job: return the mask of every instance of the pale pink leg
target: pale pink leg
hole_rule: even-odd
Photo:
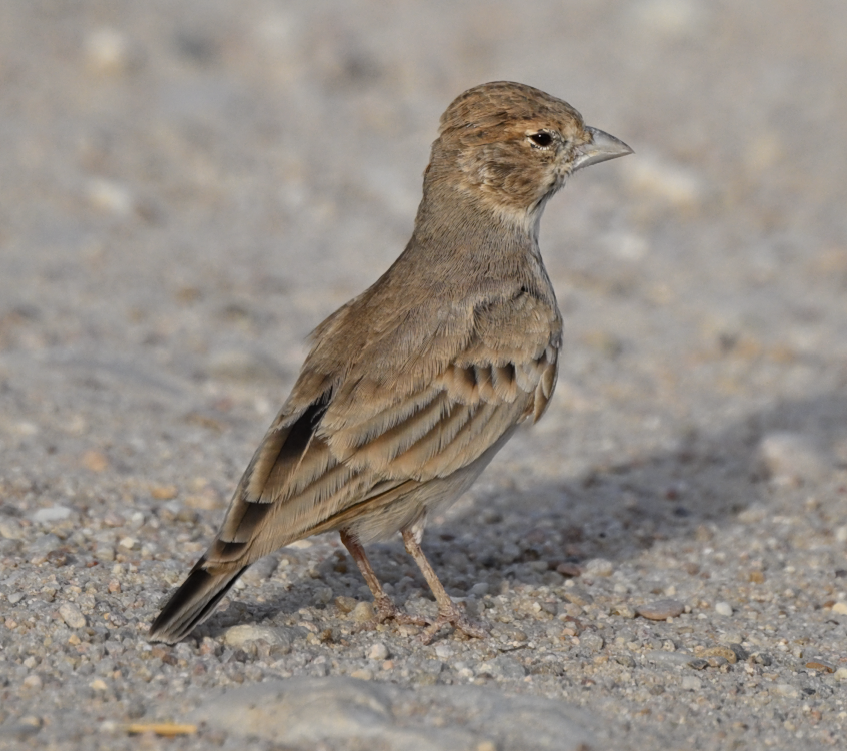
[[[420,546],[419,537],[420,532],[416,533],[413,527],[402,531],[402,535],[407,552],[415,561],[427,582],[437,602],[439,614],[438,619],[430,625],[421,636],[421,641],[425,644],[429,643],[438,631],[445,625],[451,625],[469,636],[480,638],[487,636],[487,630],[480,625],[473,622],[467,618],[450,598]]]

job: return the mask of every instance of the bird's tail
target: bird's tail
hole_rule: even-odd
[[[151,626],[148,636],[149,641],[173,644],[183,639],[197,626],[210,616],[218,603],[244,572],[247,566],[219,573],[212,573],[204,568],[207,557],[203,556],[193,568],[184,582],[170,598]]]

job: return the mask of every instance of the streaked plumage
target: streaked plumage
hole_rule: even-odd
[[[537,244],[538,223],[546,200],[581,166],[631,152],[622,142],[584,125],[581,116],[567,104],[528,86],[500,81],[471,89],[455,100],[442,117],[439,136],[433,147],[413,236],[402,255],[377,282],[326,319],[313,333],[314,343],[291,394],[265,436],[238,485],[219,534],[152,625],[151,640],[178,642],[203,620],[249,564],[278,548],[312,534],[338,529],[374,593],[381,618],[399,616],[370,570],[360,545],[402,531],[407,548],[421,566],[439,603],[440,619],[426,634],[447,622],[477,636],[481,633],[452,604],[423,557],[419,544],[427,514],[436,507],[453,502],[469,486],[523,420],[541,418],[555,386],[562,322]]]

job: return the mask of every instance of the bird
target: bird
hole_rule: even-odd
[[[547,409],[556,383],[563,321],[538,245],[539,224],[545,205],[575,171],[634,151],[622,141],[585,123],[581,114],[566,102],[531,86],[505,80],[474,86],[458,96],[443,113],[423,179],[423,192],[411,238],[400,256],[374,284],[332,313],[311,332],[311,347],[294,386],[242,475],[217,535],[150,626],[149,640],[173,644],[183,639],[205,620],[249,565],[269,553],[308,536],[336,530],[374,596],[375,624],[389,620],[422,626],[419,638],[426,644],[443,628],[451,627],[471,637],[485,638],[487,628],[471,620],[450,598],[420,546],[426,523],[464,493],[523,422],[535,423]],[[429,620],[403,613],[384,590],[362,546],[398,533],[432,591],[439,615]]]

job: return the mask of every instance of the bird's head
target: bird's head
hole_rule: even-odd
[[[632,149],[616,138],[602,131],[585,125],[581,114],[567,103],[530,86],[508,82],[492,82],[469,89],[454,100],[441,117],[438,139],[434,142],[426,179],[434,188],[440,185],[456,189],[511,220],[536,226],[546,200],[556,192],[573,172],[585,166],[632,153]]]

